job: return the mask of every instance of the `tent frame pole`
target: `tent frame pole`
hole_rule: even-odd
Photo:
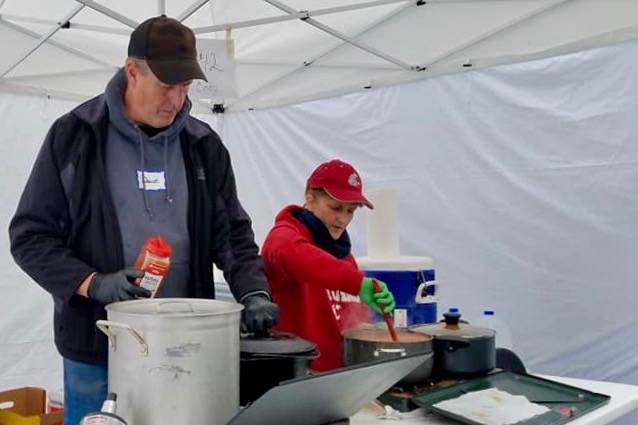
[[[227,105],[226,110],[235,105],[260,92],[266,88],[282,80],[292,74],[312,64],[316,61],[329,54],[344,45],[344,41],[340,41],[339,43],[326,49],[300,64],[292,69],[284,71],[270,80],[239,98],[231,102]],[[362,29],[356,34],[353,36],[358,37],[375,28],[414,6],[417,2],[411,1],[400,6],[395,10],[379,19]]]
[[[122,35],[126,35],[130,34],[130,30],[111,27],[83,24],[78,24],[69,22],[69,28],[79,29],[105,33],[109,33]],[[57,21],[49,19],[32,18],[32,17],[16,15],[0,14],[0,19],[21,22],[29,22],[41,24],[57,24]],[[178,21],[182,22],[196,12],[211,0],[198,0],[176,17]],[[166,14],[166,0],[158,0],[158,14]],[[107,14],[105,7],[97,11],[115,19],[121,22],[123,22],[113,16],[115,12]],[[101,7],[93,2],[90,6]],[[405,0],[391,0],[394,1],[407,1]],[[286,15],[286,19],[290,19]],[[132,26],[127,24],[130,27]]]
[[[266,18],[242,21],[238,21],[210,26],[198,27],[192,30],[197,34],[203,34],[222,31],[229,29],[245,28],[286,21],[301,19],[306,19],[315,16],[319,16],[355,10],[381,6],[396,3],[414,3],[414,0],[377,0],[369,2],[354,4],[336,7],[312,10],[300,11],[294,11],[284,15]]]
[[[55,47],[96,64],[99,65],[110,68],[115,67],[112,64],[78,50],[56,41],[49,39],[47,43]],[[43,36],[26,28],[0,18],[0,25],[4,25],[24,34],[35,39],[39,39]]]
[[[71,19],[77,15],[84,7],[88,7],[134,29],[138,24],[134,21],[110,9],[100,5],[91,0],[76,0],[79,4],[66,16],[60,21],[55,23],[54,27],[47,33],[41,36],[27,29],[13,23],[8,22],[0,17],[0,23],[11,27],[34,38],[39,38],[37,43],[19,59],[0,74],[0,79],[2,79],[9,73],[23,62],[40,47],[47,41],[54,46],[80,57],[111,69],[113,65],[95,58],[80,51],[50,40],[55,33],[64,27],[70,25]],[[210,0],[198,0],[180,15],[185,19],[208,2]],[[158,8],[160,12],[165,11],[165,0],[158,0]]]
[[[198,10],[210,1],[211,0],[197,0],[176,17],[178,21],[182,22],[198,11]]]
[[[127,29],[94,25],[73,23],[74,22],[68,22],[68,26],[63,29],[77,29],[96,32],[107,33],[122,35],[128,35],[131,31]],[[28,16],[4,14],[0,14],[0,20],[7,22],[24,22],[40,24],[55,25],[59,22],[52,19],[45,19],[29,17]]]
[[[73,9],[59,22],[45,34],[41,36],[37,43],[31,48],[19,59],[0,74],[0,79],[4,78],[6,75],[23,62],[33,53],[46,42],[58,31],[78,13],[84,8],[84,5],[75,5],[77,6]]]
[[[387,63],[379,64],[369,64],[354,62],[340,61],[338,62],[334,62],[323,64],[319,64],[313,63],[313,67],[318,68],[323,68],[327,69],[332,68],[336,69],[341,68],[350,68],[348,69],[356,68],[382,70],[396,70],[396,65]],[[259,59],[235,59],[235,63],[239,65],[277,66],[282,67],[290,67],[298,65],[298,61],[288,61],[273,59],[267,59],[261,58]]]
[[[138,26],[138,23],[115,11],[99,4],[92,0],[75,0],[75,1],[84,5],[117,21],[134,29]]]
[[[5,77],[4,80],[9,83],[14,83],[27,82],[33,79],[44,78],[67,77],[93,75],[98,72],[102,72],[111,71],[111,68],[116,69],[118,68],[114,66],[109,68],[95,68],[83,70],[73,71],[53,72],[30,75],[11,77]]]
[[[301,18],[302,21],[331,35],[342,40],[343,41],[371,54],[394,64],[406,70],[411,71],[420,70],[420,69],[383,52],[353,38],[315,20],[309,17]],[[292,15],[296,14],[295,10],[289,6],[276,0],[262,0],[285,12]]]
[[[435,58],[422,65],[423,68],[431,67],[449,57],[475,45],[507,30],[522,22],[529,20],[547,13],[559,6],[573,0],[555,0],[554,2],[540,7],[505,23],[493,29],[470,40],[466,41],[460,45],[454,48],[442,53]],[[471,60],[468,59],[467,65],[471,66]]]

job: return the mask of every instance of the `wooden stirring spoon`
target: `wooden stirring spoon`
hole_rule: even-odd
[[[389,331],[391,339],[395,342],[398,341],[398,337],[393,323],[393,319],[390,313],[384,313],[383,316]],[[381,292],[381,288],[379,284],[376,279],[372,279],[373,287],[374,291],[377,292]]]

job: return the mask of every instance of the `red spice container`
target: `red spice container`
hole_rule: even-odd
[[[168,272],[170,268],[170,257],[172,250],[171,246],[159,235],[150,238],[144,243],[134,264],[134,268],[144,271],[145,275],[136,283],[140,286],[151,291],[151,298],[153,298],[159,288],[164,277]]]

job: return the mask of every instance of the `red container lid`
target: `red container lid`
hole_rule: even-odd
[[[159,235],[158,236],[152,237],[147,240],[145,244],[146,250],[155,255],[161,257],[170,257],[172,250],[171,246]]]

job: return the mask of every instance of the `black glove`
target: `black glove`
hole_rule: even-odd
[[[266,334],[271,327],[277,323],[279,315],[279,307],[264,296],[262,295],[254,295],[246,298],[242,301],[245,307],[242,313],[242,322],[243,326],[247,332],[261,335]]]
[[[109,274],[103,274],[99,273],[95,274],[88,288],[88,297],[97,301],[102,304],[108,304],[114,302],[135,299],[139,297],[143,297],[147,298],[151,296],[151,291],[131,283],[134,279],[143,277],[145,272],[132,268],[128,268]]]

